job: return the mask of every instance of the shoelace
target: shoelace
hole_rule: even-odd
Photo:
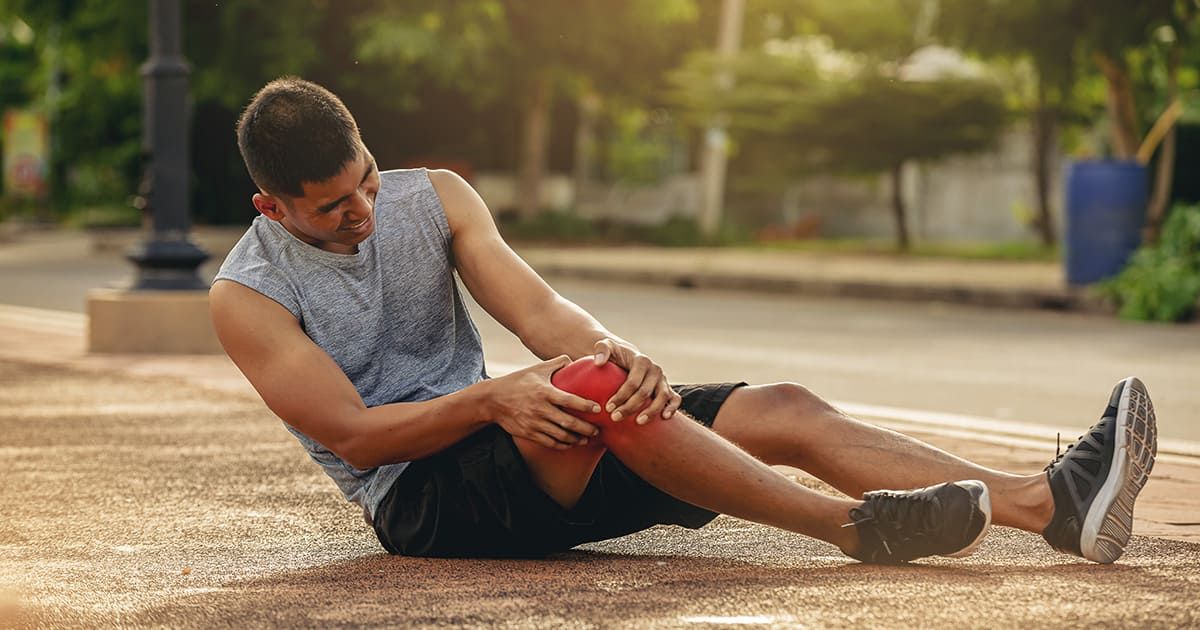
[[[1069,444],[1065,450],[1062,450],[1061,445],[1061,432],[1056,432],[1056,456],[1054,460],[1043,469],[1043,470],[1047,471],[1062,460],[1062,458],[1070,452],[1074,448],[1075,443]],[[1076,443],[1084,437],[1082,435]]]
[[[869,515],[865,515],[863,510],[857,507],[850,510],[849,515],[853,520],[840,527],[869,525],[875,533],[889,556],[894,555],[888,542],[889,538],[897,542],[908,540],[934,528],[933,510],[923,504],[933,504],[935,497],[923,494],[897,493],[884,491],[872,497],[868,504],[871,508]],[[899,536],[906,529],[905,525],[911,525],[915,523],[919,528],[906,537]],[[891,525],[886,528],[880,526],[884,524]]]

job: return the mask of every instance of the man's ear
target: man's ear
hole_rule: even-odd
[[[262,214],[271,220],[280,221],[284,216],[282,209],[283,201],[276,196],[259,192],[253,195],[252,202],[255,208]]]

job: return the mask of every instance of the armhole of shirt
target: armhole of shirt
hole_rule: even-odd
[[[296,297],[290,289],[277,281],[267,278],[251,276],[236,272],[222,272],[213,281],[226,280],[235,282],[268,298],[284,307],[303,325],[303,317]]]
[[[448,254],[453,240],[452,234],[441,198],[429,177],[428,169],[421,167],[421,175],[423,179],[422,192],[429,196],[429,215],[440,232]]]

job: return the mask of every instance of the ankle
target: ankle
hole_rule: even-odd
[[[1003,515],[997,514],[997,522],[1038,534],[1042,533],[1052,518],[1054,510],[1053,496],[1046,474],[1038,474],[1022,478],[1007,492],[1008,514]]]
[[[842,514],[842,520],[836,524],[835,528],[826,539],[835,545],[846,555],[852,557],[857,557],[863,546],[860,529],[853,521],[849,514],[850,508],[846,508],[846,513]],[[857,507],[862,504],[860,502],[850,507]]]
[[[1035,480],[1035,494],[1037,498],[1036,504],[1031,508],[1036,528],[1036,533],[1042,533],[1049,524],[1053,517],[1054,511],[1054,500],[1048,477],[1044,474],[1037,474]]]

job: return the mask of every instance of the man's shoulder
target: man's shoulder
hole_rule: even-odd
[[[225,258],[222,265],[221,270],[249,265],[258,265],[277,257],[278,250],[283,247],[283,240],[273,233],[268,219],[260,216],[253,220],[248,228],[231,249]]]
[[[287,247],[286,239],[280,237],[265,218],[257,218],[226,256],[213,280],[231,280],[280,301],[284,294],[289,293],[293,282],[289,280],[285,271],[290,266],[282,264],[283,250]]]
[[[431,187],[429,172],[424,168],[407,168],[405,169],[391,169],[380,172],[381,186],[381,194],[394,197],[404,197]]]

